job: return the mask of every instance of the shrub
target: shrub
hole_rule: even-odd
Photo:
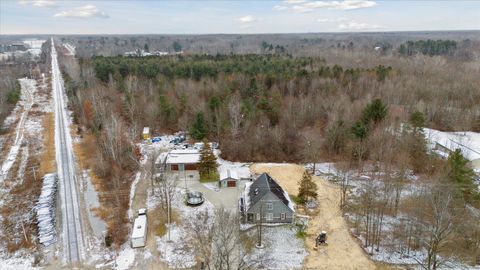
[[[20,93],[20,89],[16,89],[9,91],[7,94],[7,102],[11,104],[15,104],[19,101],[21,92]]]

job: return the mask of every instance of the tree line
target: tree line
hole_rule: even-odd
[[[399,54],[410,56],[419,53],[426,55],[432,56],[445,55],[453,55],[457,48],[457,42],[453,40],[433,40],[427,39],[429,40],[408,41],[400,45],[399,50]]]
[[[121,191],[127,186],[136,167],[137,150],[131,145],[137,141],[144,126],[149,126],[154,134],[169,133],[180,130],[188,131],[195,140],[218,141],[223,158],[234,161],[309,162],[322,159],[347,160],[349,165],[361,169],[364,164],[384,157],[380,151],[387,140],[397,152],[391,164],[406,164],[405,170],[412,168],[419,173],[431,172],[433,166],[428,166],[431,158],[423,147],[425,137],[419,132],[407,132],[394,141],[390,134],[411,119],[423,118],[421,125],[448,130],[473,129],[478,119],[476,103],[480,93],[473,90],[480,84],[474,72],[465,65],[452,69],[449,62],[435,62],[430,56],[420,63],[408,58],[364,63],[360,65],[341,65],[337,62],[328,62],[322,57],[297,57],[286,55],[189,55],[161,57],[104,57],[80,58],[77,64],[70,63],[63,68],[70,78],[66,83],[68,92],[72,94],[70,104],[81,132],[94,133],[97,145],[95,166],[98,174],[106,179],[106,188]],[[119,196],[117,204],[126,205],[125,197]],[[119,224],[126,217],[117,214]],[[118,230],[111,235],[123,235]],[[337,55],[346,59],[347,55]]]

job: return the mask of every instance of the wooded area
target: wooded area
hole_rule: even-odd
[[[127,190],[137,163],[138,152],[133,146],[144,126],[149,126],[154,134],[183,130],[190,132],[194,139],[219,142],[222,158],[233,161],[302,162],[337,161],[343,169],[341,206],[353,217],[352,225],[367,247],[377,250],[387,233],[384,229],[386,218],[404,216],[391,235],[394,246],[403,252],[425,248],[430,256],[428,270],[441,264],[436,256],[440,253],[447,258],[452,254],[453,247],[448,239],[460,239],[468,224],[469,236],[455,242],[456,253],[474,262],[479,250],[478,226],[463,221],[472,217],[464,205],[478,206],[478,194],[472,185],[473,179],[462,157],[453,155],[450,160],[443,160],[428,151],[422,127],[451,131],[460,130],[480,131],[480,87],[478,58],[480,46],[477,41],[449,41],[399,42],[395,40],[370,42],[386,48],[378,51],[355,42],[340,42],[310,56],[292,55],[292,47],[273,41],[263,42],[258,39],[259,54],[232,55],[228,54],[131,57],[105,57],[79,58],[77,62],[64,59],[63,63],[70,102],[80,133],[93,134],[96,139],[95,160],[92,164],[95,172],[103,181],[105,191],[116,199],[102,199],[113,209],[118,210],[109,225],[109,234],[118,245],[125,240],[125,223],[128,200]],[[367,181],[357,200],[349,196],[351,170],[383,172]],[[422,187],[406,199],[401,196],[408,178],[413,172]],[[407,42],[404,54],[401,44]],[[427,239],[437,239],[434,244]]]

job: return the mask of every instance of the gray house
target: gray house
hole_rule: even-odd
[[[240,210],[243,214],[244,222],[249,223],[255,223],[259,222],[264,223],[293,223],[293,221],[295,210],[294,205],[291,201],[288,194],[283,190],[273,178],[266,173],[262,173],[253,183],[246,183],[245,190],[243,196],[240,200]]]

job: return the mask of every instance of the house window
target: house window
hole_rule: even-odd
[[[267,213],[266,220],[268,221],[272,221],[273,219],[273,213]]]
[[[273,203],[272,202],[268,202],[267,204],[266,202],[267,208],[267,210],[273,210]]]
[[[281,220],[285,220],[286,216],[286,214],[285,213],[281,213]]]
[[[254,220],[254,214],[250,213],[248,213],[247,218],[248,222],[253,222]]]
[[[256,215],[256,219],[259,220],[260,220],[260,213],[257,213]]]

